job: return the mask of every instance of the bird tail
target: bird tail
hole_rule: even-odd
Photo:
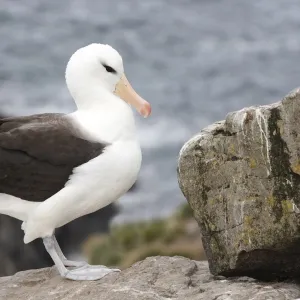
[[[33,202],[24,200],[20,198],[15,197],[11,195],[0,193],[0,214],[4,214],[13,217],[22,221],[27,221],[29,214],[41,203],[39,202]]]

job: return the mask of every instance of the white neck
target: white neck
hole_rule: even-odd
[[[113,94],[110,91],[103,87],[94,85],[87,87],[89,88],[85,88],[80,84],[75,88],[77,89],[71,89],[69,88],[70,93],[72,96],[79,111],[80,110],[95,110],[100,109],[102,108],[104,104],[111,102],[109,101],[117,102]],[[122,99],[117,99],[117,100],[121,100]]]
[[[100,86],[94,87],[95,88],[83,89],[77,89],[75,93],[70,91],[78,109],[73,115],[83,128],[92,135],[94,139],[112,143],[121,140],[137,140],[135,124],[132,110],[128,104],[108,90]]]

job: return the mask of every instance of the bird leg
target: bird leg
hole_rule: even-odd
[[[55,246],[57,244],[53,235],[49,237],[43,238],[43,242],[46,249],[49,254],[54,262],[61,276],[73,280],[97,280],[102,278],[108,274],[114,272],[118,272],[121,270],[115,269],[110,269],[104,266],[91,266],[87,264],[81,267],[70,270],[66,268]]]
[[[86,263],[88,262],[80,261],[80,262],[68,260],[63,253],[59,245],[55,236],[56,235],[53,235],[54,245],[56,252],[64,265],[64,266],[71,267],[80,267],[88,264]]]

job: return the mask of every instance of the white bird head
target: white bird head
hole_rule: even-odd
[[[121,56],[115,49],[108,45],[98,44],[95,43],[79,49],[72,55],[67,65],[66,72],[66,80],[69,90],[75,101],[79,98],[84,99],[88,99],[91,94],[96,94],[99,89],[106,92],[113,93],[125,101],[129,104],[134,106],[139,113],[145,117],[149,116],[151,112],[151,108],[150,104],[136,93],[128,81],[124,73],[123,61]],[[100,97],[104,95],[99,95],[98,99],[101,101]],[[93,95],[93,99],[95,99],[95,95]]]

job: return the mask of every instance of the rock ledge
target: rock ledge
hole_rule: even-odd
[[[169,299],[186,300],[261,300],[265,299],[288,300],[300,297],[300,286],[293,282],[277,283],[262,283],[247,277],[225,279],[224,277],[215,278],[209,272],[207,262],[197,262],[181,257],[150,257],[117,274],[111,274],[99,281],[93,282],[74,282],[60,278],[55,268],[49,268],[19,272],[13,276],[0,278],[0,299],[7,300],[66,300],[70,299],[83,300],[94,300],[98,299],[113,300],[165,300]]]

